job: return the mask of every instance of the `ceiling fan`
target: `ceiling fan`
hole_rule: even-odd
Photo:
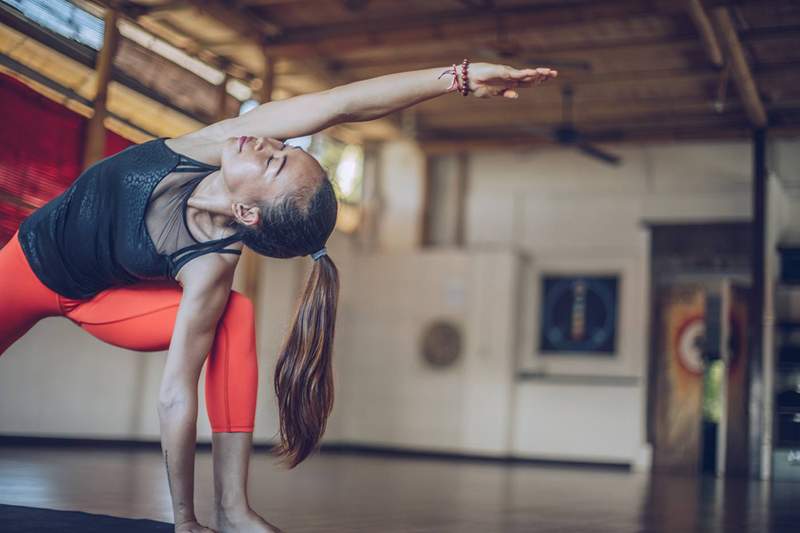
[[[572,110],[572,101],[574,92],[570,84],[564,84],[562,90],[562,122],[554,128],[537,128],[525,127],[522,131],[540,136],[545,136],[558,145],[575,148],[585,155],[612,165],[617,165],[621,164],[621,157],[603,150],[592,144],[591,141],[613,140],[622,138],[623,134],[618,131],[595,132],[590,134],[584,134],[578,131],[574,124]]]

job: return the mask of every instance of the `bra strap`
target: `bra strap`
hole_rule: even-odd
[[[181,267],[194,258],[210,253],[226,253],[240,255],[242,250],[228,249],[224,247],[235,242],[241,241],[244,236],[240,233],[236,233],[225,238],[193,244],[185,247],[167,256],[171,276],[173,279]]]

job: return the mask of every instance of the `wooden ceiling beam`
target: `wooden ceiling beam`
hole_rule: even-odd
[[[619,100],[609,99],[605,101],[577,107],[574,112],[574,120],[580,127],[589,127],[594,124],[601,123],[621,125],[630,120],[652,121],[654,125],[687,116],[703,117],[711,122],[735,115],[747,115],[746,107],[740,101],[730,102],[722,114],[715,111],[710,100],[705,101],[696,98],[686,97],[669,99],[656,98]],[[473,131],[488,128],[511,128],[519,126],[550,126],[560,124],[564,118],[556,102],[542,102],[521,108],[515,105],[488,110],[459,113],[430,111],[420,115],[419,120],[420,129],[440,129]],[[800,112],[800,94],[792,98],[772,105],[771,110],[775,114]]]
[[[318,2],[322,0],[236,0],[237,5],[242,6],[271,6],[285,4],[293,4],[305,1],[305,2],[309,3]]]
[[[603,74],[589,74],[571,77],[570,82],[574,89],[574,101],[576,107],[587,105],[603,105],[607,102],[615,102],[607,95],[614,94],[617,102],[622,94],[626,102],[632,91],[638,90],[655,98],[668,99],[676,98],[676,92],[687,92],[679,88],[690,84],[697,89],[691,93],[705,94],[704,87],[716,82],[719,74],[706,68],[695,67],[690,69],[662,69],[651,71],[634,71]],[[428,113],[456,114],[482,108],[487,112],[492,112],[496,109],[503,109],[509,106],[546,105],[560,107],[560,89],[557,80],[555,84],[532,89],[530,93],[522,92],[519,101],[490,100],[479,101],[451,98],[438,99],[434,102],[425,102],[419,105],[419,109],[423,117]],[[786,62],[760,66],[756,71],[764,82],[768,81],[788,87],[800,87],[800,62]],[[706,94],[709,104],[715,96],[710,92]],[[791,91],[796,95],[800,93],[800,89]]]
[[[240,10],[232,9],[219,0],[191,0],[196,6],[223,24],[241,33],[254,44],[263,47],[264,53],[274,58],[282,57],[268,43],[283,31],[279,26],[270,23],[271,29],[270,33],[263,33],[260,29],[267,23],[258,17],[252,18]],[[341,85],[352,81],[328,68],[324,62],[316,58],[300,61],[302,68],[312,75],[321,80],[324,85],[330,86]],[[395,132],[399,131],[397,127],[397,119],[384,119],[385,126]]]
[[[194,7],[194,4],[189,0],[170,0],[157,4],[149,4],[145,5],[139,4],[125,6],[128,9],[134,9],[141,10],[142,15],[155,16],[159,16],[164,13]]]
[[[688,11],[700,37],[707,54],[710,62],[716,67],[719,68],[723,66],[724,60],[721,47],[716,37],[710,20],[701,1],[702,0],[687,0],[688,4]]]
[[[713,12],[714,22],[728,62],[730,63],[735,84],[736,84],[739,96],[744,105],[751,123],[756,128],[763,128],[767,126],[767,115],[756,86],[751,69],[746,59],[742,45],[727,7],[716,7]]]
[[[685,14],[683,6],[667,0],[653,0],[649,2],[630,0],[610,0],[602,2],[590,1],[566,4],[560,2],[532,5],[520,5],[493,9],[490,13],[464,9],[433,13],[427,13],[404,17],[389,17],[343,23],[313,26],[284,28],[284,34],[273,41],[272,52],[286,56],[312,56],[319,53],[319,47],[339,53],[378,46],[402,45],[411,42],[429,41],[434,42],[450,39],[462,39],[470,35],[494,35],[497,30],[497,17],[503,18],[506,31],[563,27],[571,24],[612,20],[628,20],[633,18],[666,15]]]
[[[265,38],[276,37],[282,33],[282,29],[274,23],[267,21],[251,12],[233,8],[220,0],[188,0],[196,9],[207,14],[222,24],[229,27],[244,36],[249,40],[253,40],[258,43],[262,42]]]
[[[369,46],[370,56],[349,58],[345,54],[354,52],[358,53],[362,48],[336,50],[339,67],[345,69],[385,65],[389,60],[393,67],[400,65],[417,65],[452,61],[453,51],[474,52],[475,44],[460,37],[447,40],[437,36],[430,36],[426,39],[414,41],[415,47],[403,47],[399,48],[392,43],[385,45],[377,41]],[[696,33],[683,31],[668,36],[630,38],[601,43],[559,45],[548,47],[539,46],[523,50],[520,55],[570,54],[590,51],[607,52],[624,49],[663,45],[679,45],[697,42]],[[800,38],[800,26],[790,25],[777,27],[744,29],[739,32],[740,39],[747,42],[766,40],[776,38]],[[206,47],[243,45],[250,42],[239,37],[220,40],[197,40],[198,44]],[[645,18],[651,21],[652,15],[645,17],[633,17],[626,19],[628,23],[645,22]],[[514,33],[515,40],[524,40],[526,32],[522,30]],[[278,41],[270,45],[272,51],[279,51],[283,45]],[[563,31],[575,31],[577,26],[568,25],[561,27]],[[427,48],[420,54],[417,44]],[[432,42],[436,42],[435,48],[428,45]],[[386,53],[382,58],[377,56],[381,53]],[[512,63],[516,60],[508,59]]]
[[[558,144],[539,137],[513,136],[515,137],[488,137],[469,139],[433,138],[418,138],[420,149],[427,155],[443,155],[484,150],[511,150],[516,151],[528,149],[555,149],[559,148],[568,149]],[[665,142],[711,140],[731,140],[750,139],[752,134],[745,128],[732,128],[727,126],[699,128],[693,126],[686,128],[668,128],[633,130],[628,133],[625,137],[612,143],[617,144],[652,142]],[[796,136],[800,131],[800,127],[794,128],[783,128],[780,134],[786,136]],[[574,157],[584,157],[576,151]],[[771,129],[771,137],[776,135]]]
[[[629,132],[665,129],[714,129],[727,127],[749,129],[747,114],[742,110],[736,113],[709,116],[705,113],[667,116],[655,122],[650,117],[633,117],[622,120],[617,119],[601,120],[589,123],[580,123],[576,125],[578,132],[599,142],[612,142],[625,139]],[[472,129],[458,128],[454,129],[427,126],[420,129],[419,139],[448,139],[457,140],[479,138],[530,138],[548,141],[547,131],[558,124],[531,124],[530,128],[538,131],[525,131],[526,125],[488,126]],[[796,126],[800,127],[800,121],[797,121]]]
[[[641,53],[646,51],[677,47],[697,47],[696,38],[693,34],[675,34],[668,39],[660,38],[648,38],[628,39],[600,44],[573,45],[543,49],[535,48],[521,51],[517,56],[521,57],[506,59],[508,64],[519,64],[527,57],[542,57],[547,56],[556,59],[573,60],[578,58],[569,56],[575,54],[590,54],[595,57],[624,51]],[[401,50],[393,50],[392,56],[349,59],[343,56],[338,63],[342,69],[353,69],[385,66],[390,63],[392,69],[413,68],[418,68],[422,65],[436,65],[452,63],[454,55],[454,50],[440,48],[432,49],[427,53],[407,53]],[[465,54],[473,47],[468,43],[457,43]],[[591,56],[581,55],[579,59],[591,63]],[[470,57],[482,57],[481,51],[473,52]]]
[[[561,47],[529,49],[517,55],[523,58],[510,58],[506,62],[513,65],[521,63],[525,57],[533,58],[537,57],[570,60],[580,60],[591,64],[599,58],[617,59],[622,54],[655,55],[663,58],[662,52],[680,54],[684,57],[696,47],[699,58],[703,48],[694,32],[673,34],[669,38],[653,37],[617,40],[613,42],[572,45]],[[391,71],[409,70],[451,63],[454,57],[468,55],[478,61],[482,56],[471,43],[453,41],[449,43],[440,43],[435,47],[428,47],[422,51],[417,48],[386,48],[385,55],[377,55],[349,58],[345,55],[339,56],[337,64],[342,71],[352,72],[356,79],[365,76],[357,71],[365,69],[367,78],[376,72],[385,73]],[[740,32],[740,39],[749,44],[755,44],[776,39],[786,39],[789,46],[792,40],[800,39],[800,26],[789,26],[778,28],[756,28]],[[584,71],[561,66],[560,70],[571,75],[584,75]]]

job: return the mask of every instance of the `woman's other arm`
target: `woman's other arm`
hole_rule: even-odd
[[[263,104],[241,116],[221,121],[196,132],[198,136],[219,141],[239,135],[261,136],[282,139],[311,134],[340,123],[372,120],[432,98],[448,93],[453,78],[451,74],[442,75],[449,67],[443,67],[391,74],[344,85],[328,90]],[[516,98],[516,88],[539,84],[556,76],[557,72],[548,68],[526,69],[519,70],[508,66],[483,63],[470,64],[468,74],[473,95],[478,97],[501,96]]]
[[[198,524],[194,513],[193,490],[198,400],[197,388],[202,366],[212,346],[217,324],[227,304],[234,271],[229,262],[218,254],[208,254],[186,264],[178,275],[184,287],[175,322],[159,393],[158,409],[161,431],[161,439],[170,493],[172,500],[176,532],[212,531]]]

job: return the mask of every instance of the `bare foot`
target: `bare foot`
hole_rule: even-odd
[[[222,533],[283,533],[279,528],[267,522],[251,509],[247,508],[245,511],[227,512],[223,510],[217,510],[216,519],[212,525],[217,532]]]
[[[176,524],[174,529],[175,533],[215,533],[214,529],[207,528],[203,526],[196,521],[188,521],[180,524]]]

